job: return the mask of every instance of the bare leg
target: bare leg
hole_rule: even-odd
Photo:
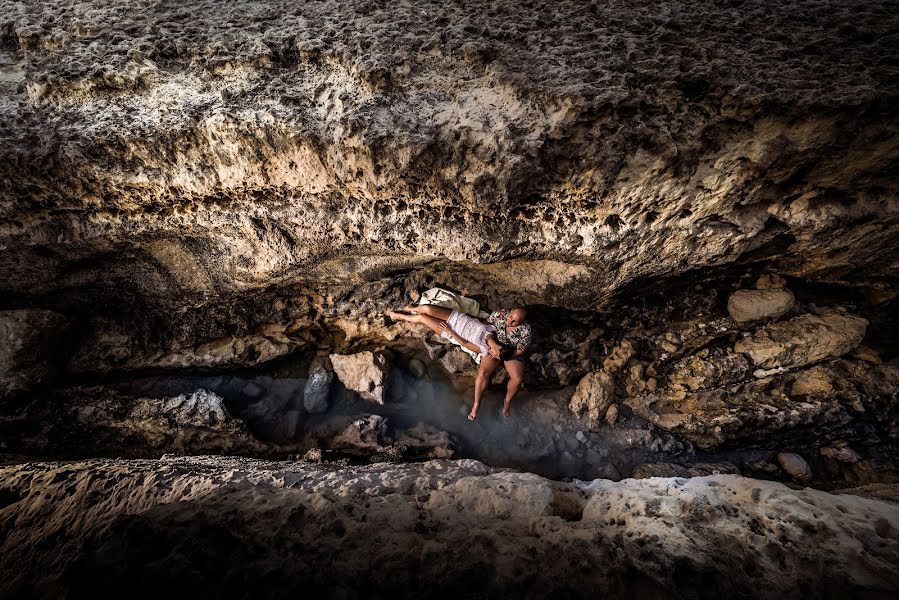
[[[510,413],[510,405],[512,400],[520,389],[522,383],[524,372],[524,366],[520,361],[514,360],[504,361],[505,368],[510,377],[507,385],[507,392],[503,404],[502,415],[507,418]]]
[[[452,312],[451,309],[432,305],[411,305],[403,308],[403,310],[417,314],[422,314],[437,318],[446,321],[450,316]]]
[[[441,324],[446,322],[445,321],[437,318],[422,314],[415,314],[411,315],[388,310],[387,314],[394,320],[423,324],[440,336],[442,332]]]
[[[482,356],[478,372],[475,380],[473,408],[467,418],[472,421],[476,419],[482,397],[486,389],[493,374],[500,364],[499,360],[490,356]]]

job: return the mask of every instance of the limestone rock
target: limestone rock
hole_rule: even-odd
[[[251,435],[245,422],[234,417],[228,410],[222,397],[205,389],[170,397],[153,397],[129,395],[109,388],[93,387],[89,388],[72,388],[55,393],[48,401],[37,400],[25,408],[21,417],[33,426],[6,437],[7,448],[24,453],[71,453],[75,448],[79,453],[135,457],[157,457],[163,453],[188,454],[242,453],[264,455],[272,449]]]
[[[755,286],[757,290],[783,290],[786,286],[786,282],[784,278],[775,274],[763,274],[757,279]]]
[[[777,453],[777,459],[784,471],[796,480],[803,481],[807,481],[811,479],[812,475],[811,469],[807,462],[798,454],[786,452]]]
[[[317,357],[310,366],[309,373],[309,377],[305,385],[303,399],[305,410],[310,413],[323,413],[327,411],[329,407],[331,391],[331,387],[334,376],[334,372],[331,367],[329,360],[325,357]]]
[[[827,370],[817,366],[799,372],[794,379],[790,389],[790,397],[805,396],[824,396],[833,392],[833,385]]]
[[[628,361],[634,356],[635,352],[633,345],[630,341],[626,339],[617,344],[605,359],[603,363],[603,370],[610,374],[614,374],[621,370]]]
[[[690,356],[676,363],[669,377],[669,381],[673,384],[683,386],[693,391],[714,387],[728,385],[747,378],[749,374],[749,363],[745,356],[735,353],[726,353],[722,355],[702,357],[697,355]]]
[[[797,576],[804,581],[803,595],[844,597],[889,596],[899,592],[899,547],[896,542],[899,508],[895,504],[847,494],[834,495],[811,489],[795,490],[781,484],[724,474],[690,479],[666,478],[556,482],[530,474],[493,469],[471,460],[343,467],[309,462],[275,462],[211,456],[146,461],[96,460],[76,462],[30,463],[0,466],[6,534],[0,554],[0,596],[37,596],[39,590],[53,590],[61,596],[134,596],[136,582],[162,594],[184,590],[184,565],[190,565],[190,579],[208,597],[224,597],[244,588],[261,597],[308,595],[311,583],[321,581],[323,591],[348,597],[377,596],[427,597],[437,591],[472,589],[447,574],[447,559],[455,574],[480,573],[477,585],[518,597],[571,595],[571,590],[589,590],[591,595],[643,597],[651,580],[653,597],[683,596],[685,572],[702,574],[702,593],[718,597],[739,595],[764,581],[765,596],[795,598]],[[497,548],[510,563],[521,567],[482,570],[484,564],[495,564]],[[390,579],[359,577],[360,572],[387,572]],[[154,549],[152,564],[146,561],[148,547]],[[753,569],[746,569],[746,556],[753,556]],[[221,575],[240,571],[239,580]]]
[[[598,429],[610,404],[615,401],[614,388],[614,383],[610,375],[605,371],[595,371],[584,376],[579,383],[569,403],[569,408],[578,418],[585,417],[591,429]]]
[[[856,463],[861,459],[860,455],[851,448],[847,446],[838,446],[836,447],[822,447],[819,451],[821,456],[841,462],[850,463]]]
[[[617,404],[611,404],[608,408],[605,415],[605,420],[610,426],[614,426],[618,419],[619,413],[619,409]]]
[[[30,389],[43,382],[51,373],[60,357],[60,352],[66,345],[68,324],[66,318],[55,312],[43,310],[0,310],[0,399],[14,396]]]
[[[439,359],[440,364],[451,374],[462,373],[472,374],[477,370],[477,366],[469,355],[457,347],[453,346]]]
[[[384,404],[385,385],[387,380],[388,364],[386,356],[379,352],[365,351],[350,355],[331,354],[329,357],[336,375],[346,388],[356,392],[364,399],[379,404]]]
[[[697,462],[686,465],[670,463],[648,463],[638,466],[631,475],[634,479],[643,479],[651,477],[678,477],[685,478],[724,474],[730,474],[741,475],[738,467],[732,463],[726,462],[709,463],[705,462]]]
[[[752,335],[737,342],[734,350],[747,354],[756,367],[767,368],[783,367],[788,369],[804,366],[829,358],[838,357],[850,351],[859,345],[863,339],[868,322],[863,318],[834,311],[830,311],[820,315],[804,314],[786,321],[774,323],[761,328]]]
[[[795,297],[791,291],[784,289],[758,289],[754,290],[739,290],[733,293],[728,299],[727,308],[729,316],[739,323],[743,323],[765,319],[773,319],[784,315],[792,309],[795,303]]]

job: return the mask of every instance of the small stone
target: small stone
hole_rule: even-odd
[[[883,362],[879,355],[872,349],[864,345],[860,345],[850,353],[853,357],[864,361],[874,365],[881,365]]]
[[[861,460],[861,456],[856,452],[846,445],[842,447],[822,447],[819,451],[822,456],[842,462],[851,463],[855,463]]]
[[[583,431],[577,431],[575,437],[580,443],[584,443],[588,440],[587,439]]]
[[[738,290],[729,297],[727,307],[728,313],[733,320],[739,323],[745,323],[758,320],[780,317],[790,311],[795,303],[795,298],[792,292],[788,290]]]
[[[408,369],[410,373],[415,377],[419,379],[423,378],[426,373],[426,368],[423,362],[418,359],[414,358],[409,361]]]
[[[649,392],[655,392],[657,389],[657,381],[655,378],[651,378],[646,381],[646,387]]]
[[[774,274],[764,274],[758,278],[755,287],[760,290],[780,290],[786,288],[786,282],[784,278]]]
[[[605,420],[610,426],[614,426],[617,421],[619,414],[619,409],[617,404],[613,404],[606,410]]]
[[[798,481],[807,481],[811,479],[812,475],[811,469],[807,462],[798,454],[786,452],[777,453],[777,459],[784,471]]]
[[[261,397],[265,390],[261,386],[256,383],[251,381],[242,389],[241,393],[245,396],[249,398],[257,398]]]

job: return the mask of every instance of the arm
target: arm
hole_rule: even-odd
[[[447,332],[462,346],[476,354],[481,354],[481,349],[473,343],[467,341],[462,338],[452,330],[446,322],[442,322],[440,326],[442,330]]]

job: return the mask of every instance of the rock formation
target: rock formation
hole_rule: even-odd
[[[326,593],[350,596],[377,594],[447,596],[478,588],[505,597],[563,595],[580,598],[600,595],[661,597],[756,594],[766,598],[828,595],[883,597],[899,592],[899,505],[880,500],[791,488],[732,475],[561,483],[533,475],[490,469],[475,461],[447,461],[341,469],[310,463],[272,463],[215,456],[151,461],[98,460],[74,463],[33,463],[2,468],[0,526],[5,538],[0,570],[13,575],[0,579],[0,595],[101,596],[129,594],[147,597],[175,590],[212,597],[249,594],[259,597]]]
[[[158,599],[169,577],[187,577],[186,593],[198,596],[280,590],[321,592],[330,581],[344,587],[332,595],[356,598],[363,590],[568,596],[889,595],[896,591],[899,430],[899,206],[895,169],[899,155],[899,72],[895,58],[896,6],[881,0],[766,2],[431,1],[85,2],[0,0],[0,457],[0,596],[119,595],[135,588]],[[477,367],[466,354],[435,342],[429,330],[385,317],[437,285],[472,298],[486,310],[526,304],[535,340],[524,355],[524,388],[505,419],[495,405],[508,374],[499,369],[476,422],[467,421]],[[238,458],[159,458],[164,455],[243,455]],[[400,464],[434,458],[472,461]]]

